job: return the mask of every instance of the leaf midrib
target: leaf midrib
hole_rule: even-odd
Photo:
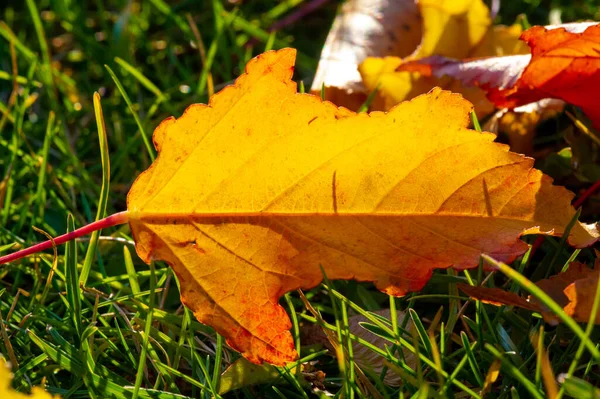
[[[413,212],[409,213],[379,212],[322,212],[271,212],[267,211],[241,212],[208,212],[204,213],[198,212],[191,213],[177,212],[157,212],[129,211],[129,221],[147,222],[149,220],[171,219],[184,220],[192,218],[203,218],[207,219],[214,218],[265,218],[288,217],[385,217],[417,217],[421,216],[432,217],[458,217],[478,219],[488,219],[511,221],[536,222],[534,219],[500,216],[494,215],[490,216],[484,213],[480,214],[449,212]]]

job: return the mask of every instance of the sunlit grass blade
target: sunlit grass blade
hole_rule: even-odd
[[[41,157],[40,173],[39,174],[35,197],[37,212],[37,223],[42,223],[46,204],[46,199],[47,197],[45,187],[48,161],[50,145],[53,138],[55,114],[51,111],[48,117],[48,122],[42,148]]]
[[[581,399],[600,399],[600,388],[596,387],[589,382],[579,378],[575,377],[567,377],[563,375],[559,375],[559,379],[562,383],[561,390],[563,390],[570,396],[574,398]]]
[[[335,347],[339,368],[345,382],[344,386],[346,395],[350,396],[352,390],[348,383],[348,373],[349,373],[345,350],[344,349],[344,338],[345,334],[343,330],[345,326],[343,320],[340,314],[339,305],[334,294],[327,276],[322,266],[321,267],[321,272],[323,276],[323,281],[329,295],[333,310],[335,321],[338,342],[339,346]]]
[[[122,67],[126,71],[134,77],[147,89],[155,95],[158,99],[164,100],[164,95],[160,89],[145,76],[137,69],[127,62],[119,57],[115,57],[114,61]]]
[[[151,273],[150,276],[150,286],[149,307],[149,311],[146,317],[146,321],[138,366],[132,398],[134,399],[138,398],[143,376],[144,376],[144,371],[146,364],[146,356],[148,352],[149,338],[150,331],[152,324],[152,311],[154,307],[155,300],[156,278],[154,270],[154,265],[151,261],[149,265]]]
[[[560,239],[558,247],[548,266],[546,272],[546,278],[553,274],[559,271],[555,269],[555,265],[559,258],[562,253],[567,246],[567,240],[569,236],[572,229],[578,221],[581,214],[581,208],[579,208],[569,223],[566,227]],[[540,266],[543,267],[543,265]]]
[[[432,344],[430,340],[426,330],[421,321],[418,314],[412,308],[408,310],[409,314],[421,341],[421,342],[425,347],[428,357],[432,357]]]
[[[485,348],[491,353],[499,360],[500,360],[502,365],[502,369],[509,374],[514,378],[520,382],[523,387],[527,389],[532,398],[541,399],[545,398],[543,395],[531,381],[517,368],[501,353],[495,348],[491,345],[486,343]]]
[[[392,336],[394,335],[390,328],[383,324],[383,323],[356,304],[345,297],[335,290],[329,290],[333,295],[341,300],[346,302],[353,310],[362,315]],[[399,341],[401,345],[419,357],[419,359],[434,369],[437,369],[435,363],[424,354],[416,350],[414,345],[404,338],[400,337]],[[475,398],[481,398],[478,394],[461,382],[454,379],[453,384],[470,395]],[[438,370],[445,378],[448,378],[448,373],[444,370]]]
[[[110,162],[107,136],[105,123],[99,94],[95,91],[93,99],[99,142],[102,170],[102,183],[95,222],[106,217],[108,197],[110,189]],[[96,230],[91,235],[82,270],[79,278],[79,282],[82,286],[86,285],[93,261],[95,257],[98,243],[98,239],[101,234],[101,230]]]
[[[50,88],[49,93],[52,98],[53,96],[54,83],[52,76],[52,69],[48,45],[42,22],[40,18],[40,13],[34,1],[32,0],[26,0],[26,3],[31,15],[36,34],[37,35],[42,57],[43,65],[43,77],[44,83]]]
[[[479,386],[483,388],[484,380],[479,368],[479,366],[474,354],[473,349],[477,344],[477,342],[471,344],[466,333],[463,330],[460,335],[464,348],[466,352],[466,356],[473,374]]]
[[[119,91],[126,103],[130,112],[134,119],[138,127],[139,131],[147,151],[152,161],[154,161],[156,155],[152,145],[146,133],[142,123],[137,113],[134,109],[131,101],[120,81],[109,66],[105,64],[105,67],[113,80]]]
[[[168,5],[165,1],[161,0],[150,0],[150,3],[158,9],[162,13],[175,22],[179,29],[186,34],[187,38],[190,39],[193,37],[189,27],[181,16]]]
[[[30,62],[34,62],[37,58],[36,54],[27,47],[17,36],[4,21],[0,21],[0,36],[4,37],[7,42],[12,42],[17,50]]]
[[[81,338],[82,329],[81,308],[81,292],[79,286],[79,276],[77,264],[77,251],[76,244],[73,240],[66,243],[65,250],[65,271],[67,298],[69,305],[70,318],[76,331],[76,336]],[[73,217],[69,214],[67,221],[67,233],[73,232],[75,229]]]
[[[447,392],[453,381],[463,369],[466,364],[467,364],[468,360],[468,356],[465,354],[458,363],[446,381],[446,382],[441,391],[441,393]],[[474,345],[470,346],[471,350],[474,348],[476,344],[472,344]]]
[[[139,281],[138,279],[139,273],[136,272],[130,252],[127,246],[123,246],[124,261],[127,272],[127,274],[132,293],[135,295],[139,294],[141,292],[140,287]]]
[[[481,132],[482,132],[482,129],[476,114],[474,110],[472,110],[470,115],[473,126],[476,131]]]
[[[372,91],[369,94],[367,98],[363,104],[361,105],[357,111],[358,113],[362,112],[366,112],[368,111],[370,106],[375,99],[379,90],[380,86],[379,83],[376,88]]]

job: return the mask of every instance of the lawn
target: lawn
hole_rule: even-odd
[[[0,353],[12,364],[12,388],[27,394],[37,385],[62,398],[310,398],[314,397],[435,398],[457,397],[528,398],[559,397],[600,398],[600,330],[591,323],[546,324],[540,314],[510,306],[498,307],[471,299],[457,288],[458,283],[477,285],[484,282],[526,295],[527,279],[535,281],[561,271],[574,260],[591,265],[598,259],[593,248],[573,249],[561,237],[524,236],[526,243],[536,245],[510,265],[519,273],[489,272],[484,258],[478,267],[467,271],[437,270],[423,290],[397,298],[380,293],[372,284],[328,279],[312,290],[288,292],[280,301],[293,321],[292,333],[301,359],[284,367],[250,364],[180,302],[178,278],[164,262],[143,263],[137,256],[130,228],[126,224],[85,237],[34,256],[0,266]],[[229,85],[242,73],[247,62],[266,50],[294,47],[298,52],[294,80],[310,87],[327,34],[341,2],[298,0],[225,1],[111,0],[79,1],[67,0],[4,0],[0,6],[0,254],[4,255],[126,209],[127,192],[135,179],[157,156],[149,137],[161,121],[170,116],[179,117],[190,104],[208,102],[209,94]],[[537,167],[580,196],[600,178],[600,141],[593,133],[583,134],[572,120],[578,111],[572,109],[538,125],[533,143]],[[529,0],[503,2],[495,22],[504,24],[547,25],[558,18],[565,22],[600,19],[600,7],[595,0]],[[581,220],[590,223],[600,220],[600,197],[592,194],[581,207]]]

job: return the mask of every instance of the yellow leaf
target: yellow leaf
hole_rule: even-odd
[[[493,384],[497,380],[500,375],[501,368],[502,364],[502,360],[496,359],[491,365],[485,378],[484,385],[482,390],[482,394],[489,392]]]
[[[424,77],[415,72],[396,72],[396,68],[402,64],[403,60],[398,57],[390,57],[381,58],[371,57],[366,59],[359,68],[362,75],[365,86],[370,90],[374,90],[378,87],[378,93],[371,105],[371,109],[382,110],[388,110],[397,104],[407,99],[410,99],[427,92],[437,86],[442,87],[451,83],[451,78],[444,77],[440,78],[433,77]]]
[[[436,55],[459,59],[510,54],[528,53],[528,48],[519,38],[522,30],[519,25],[507,26],[493,26],[487,6],[480,0],[421,0],[419,5],[423,19],[423,36],[421,44],[414,53],[405,59],[398,57],[368,57],[358,68],[367,91],[378,89],[378,95],[371,108],[377,110],[389,110],[392,106],[426,92],[437,86],[462,94],[475,105],[475,111],[480,118],[492,113],[495,107],[487,99],[484,92],[478,88],[464,86],[457,80],[447,77],[438,78],[421,76],[418,72],[395,71],[404,61]]]
[[[357,68],[360,63],[369,56],[377,56],[382,57],[390,55],[404,57],[412,53],[418,45],[422,35],[421,16],[414,0],[348,0],[342,5],[325,42],[311,90],[315,94],[319,94],[324,84],[326,88],[324,97],[329,101],[356,111],[368,97]]]
[[[488,30],[480,43],[473,48],[473,52],[467,58],[475,58],[492,56],[498,56],[524,54],[529,54],[529,48],[525,42],[519,39],[523,31],[520,24],[515,24],[510,26],[498,25]]]
[[[158,258],[170,263],[180,280],[182,300],[201,322],[211,325],[251,361],[281,364],[296,358],[289,319],[277,299],[290,290],[315,287],[322,280],[321,265],[329,278],[371,281],[386,294],[399,295],[422,288],[435,268],[474,268],[482,252],[508,263],[528,248],[518,237],[522,234],[542,233],[560,235],[575,213],[570,204],[573,194],[551,184],[551,179],[531,167],[534,160],[509,152],[506,146],[492,142],[495,136],[467,129],[471,105],[460,96],[438,89],[397,106],[388,113],[356,114],[308,94],[298,94],[292,79],[295,49],[264,53],[248,63],[246,71],[235,83],[212,97],[208,105],[192,105],[179,119],[169,118],[160,124],[153,137],[159,156],[149,169],[140,175],[128,194],[129,219],[139,256],[147,262]],[[578,247],[591,245],[599,237],[595,227],[575,224],[568,241]]]
[[[467,58],[472,56],[473,51],[480,43],[488,32],[492,24],[489,10],[482,0],[419,0],[418,4],[420,9],[423,21],[423,37],[419,47],[410,58],[418,58],[425,57],[435,54],[453,58]]]
[[[0,398],[5,399],[47,399],[58,398],[50,394],[40,387],[33,387],[31,395],[24,394],[13,390],[11,387],[11,381],[12,377],[6,361],[0,356]]]
[[[429,76],[424,76],[417,72],[396,72],[396,68],[402,64],[403,60],[397,57],[376,58],[372,57],[365,60],[361,65],[360,69],[363,74],[364,83],[368,87],[378,88],[378,93],[371,104],[371,108],[377,110],[388,110],[399,103],[408,100],[425,93],[435,87],[440,87],[461,94],[474,105],[476,115],[485,116],[494,110],[493,104],[487,99],[484,91],[476,87],[466,87],[459,81],[446,76],[441,77]]]

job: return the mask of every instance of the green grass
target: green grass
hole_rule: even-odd
[[[544,323],[539,315],[509,307],[495,307],[467,299],[456,287],[456,283],[487,284],[538,297],[552,309],[552,305],[529,281],[562,270],[574,259],[590,264],[596,257],[591,249],[573,250],[563,240],[547,238],[533,256],[528,253],[510,267],[485,258],[500,270],[492,276],[481,268],[468,272],[438,271],[423,291],[394,299],[375,290],[372,285],[346,281],[328,281],[307,293],[291,292],[281,301],[292,315],[294,339],[302,359],[284,368],[240,366],[247,378],[259,376],[262,383],[253,386],[222,372],[240,356],[209,328],[200,324],[179,300],[177,278],[162,262],[147,266],[137,258],[127,226],[102,232],[58,248],[56,262],[51,251],[0,267],[0,352],[13,363],[13,388],[28,393],[32,386],[46,384],[47,390],[67,398],[189,398],[231,397],[300,398],[325,397],[326,393],[345,398],[545,397],[553,380],[560,395],[584,398],[600,397],[594,386],[600,386],[600,331],[591,324],[579,324],[557,311],[564,323],[555,327]],[[119,1],[28,0],[0,5],[0,253],[4,254],[46,238],[37,229],[54,236],[124,209],[126,194],[132,180],[156,158],[149,135],[163,118],[181,114],[190,103],[207,102],[209,94],[232,82],[250,58],[266,49],[292,46],[299,49],[297,79],[309,87],[322,46],[339,2],[331,1],[299,23],[269,34],[269,25],[301,7],[307,0],[241,2],[239,6],[217,0],[167,2],[163,0]],[[569,119],[563,116],[540,127],[535,146],[555,152],[569,145],[582,168],[569,169],[558,155],[538,158],[538,165],[575,191],[588,186],[595,178],[598,147],[585,136],[573,135]],[[519,13],[527,13],[530,24],[547,23],[551,8],[561,6],[564,20],[599,17],[595,2],[542,1],[504,2],[498,21],[511,24]],[[380,369],[358,366],[361,350],[378,354]],[[583,207],[583,219],[598,220],[598,201],[591,197]],[[372,312],[386,308],[402,310],[407,317],[399,317],[393,310],[389,319]],[[385,384],[386,375],[400,376],[401,386]],[[220,396],[221,378],[236,388]],[[353,315],[363,315],[361,327],[349,328]],[[252,48],[244,44],[255,38]]]

